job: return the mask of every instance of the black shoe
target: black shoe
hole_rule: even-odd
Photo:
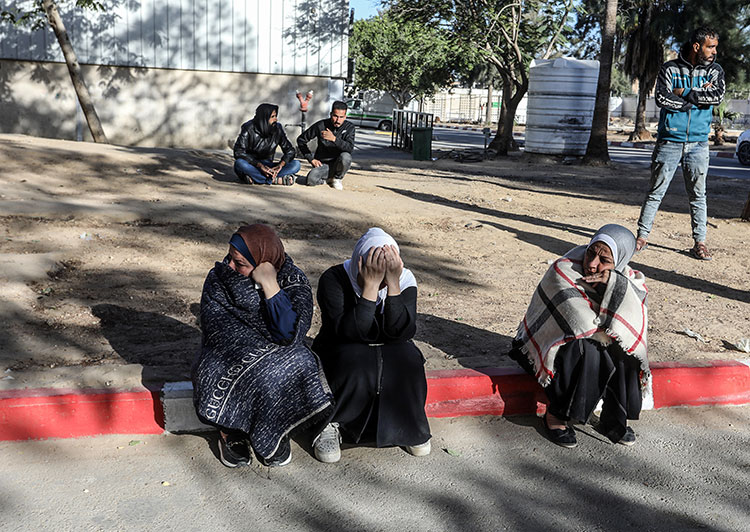
[[[622,438],[617,442],[622,445],[629,446],[635,445],[636,440],[636,436],[634,432],[631,427],[626,427],[626,431]]]
[[[246,175],[241,173],[236,174],[241,184],[252,185],[253,183],[251,179]]]
[[[234,468],[240,466],[246,466],[250,464],[252,459],[250,453],[248,445],[245,439],[237,436],[227,435],[226,440],[220,433],[219,440],[220,461],[227,467]]]
[[[543,419],[545,430],[550,441],[560,446],[567,448],[573,448],[577,446],[577,441],[574,429],[570,427],[566,427],[565,429],[552,429],[548,426],[546,414]]]
[[[260,460],[266,467],[281,467],[291,463],[291,450],[289,437],[287,436],[280,441],[277,452],[268,460],[261,458]]]

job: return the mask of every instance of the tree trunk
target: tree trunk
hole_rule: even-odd
[[[43,0],[42,4],[50,25],[54,32],[66,62],[67,67],[82,110],[86,119],[94,141],[100,143],[109,143],[104,132],[87,87],[83,79],[81,69],[75,53],[54,0]]]
[[[641,80],[639,80],[639,88],[634,130],[630,135],[628,139],[630,141],[643,141],[652,140],[653,136],[646,128],[646,106],[649,89],[648,84]]]
[[[518,146],[513,138],[513,128],[516,110],[518,105],[528,89],[528,83],[518,84],[510,79],[510,77],[503,75],[502,104],[500,110],[496,135],[487,148],[496,151],[498,156],[507,156],[509,152],[518,150]],[[512,91],[515,87],[516,91],[514,95]]]
[[[587,147],[584,162],[588,164],[606,164],[610,161],[607,144],[608,108],[611,80],[611,74],[618,0],[607,0],[605,19],[602,29],[599,78],[598,78],[596,98],[592,123],[591,135]]]
[[[488,125],[492,123],[492,109],[493,87],[493,83],[489,83],[487,90],[487,103],[485,123]]]

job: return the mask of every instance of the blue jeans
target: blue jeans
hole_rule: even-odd
[[[347,152],[341,152],[338,158],[330,160],[323,161],[321,166],[312,168],[308,174],[306,184],[312,186],[316,186],[321,184],[327,180],[338,179],[342,179],[349,169],[351,165],[352,159],[351,154]]]
[[[706,179],[709,162],[709,150],[707,141],[699,142],[687,142],[657,141],[652,155],[650,189],[642,206],[638,223],[638,237],[647,239],[651,231],[656,213],[673,177],[675,171],[681,160],[685,185],[689,200],[693,240],[697,242],[704,242],[706,238],[707,208],[706,197]]]
[[[272,179],[264,174],[257,168],[243,159],[237,159],[234,164],[234,170],[236,174],[241,181],[247,178],[256,184],[272,184]],[[300,169],[300,162],[295,159],[283,166],[277,176],[283,176],[296,174]],[[260,162],[269,167],[273,167],[273,162],[269,160],[264,160]]]

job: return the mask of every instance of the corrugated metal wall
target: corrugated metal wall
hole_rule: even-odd
[[[88,64],[299,75],[305,75],[345,78],[347,74],[349,0],[106,0],[104,13],[74,7],[74,1],[60,1],[60,11],[80,62]],[[47,27],[36,32],[0,23],[0,58],[37,61],[63,61],[62,55],[52,30]],[[28,1],[11,0],[5,3],[4,9],[28,6]]]

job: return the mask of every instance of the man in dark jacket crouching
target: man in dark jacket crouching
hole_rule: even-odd
[[[347,106],[343,101],[335,101],[332,106],[330,118],[318,121],[300,135],[297,140],[300,151],[313,167],[306,177],[306,184],[312,186],[321,184],[325,181],[333,188],[339,190],[343,189],[342,180],[351,165],[355,136],[355,128],[353,124],[346,120]],[[307,145],[313,138],[317,138],[317,146],[314,156]]]

